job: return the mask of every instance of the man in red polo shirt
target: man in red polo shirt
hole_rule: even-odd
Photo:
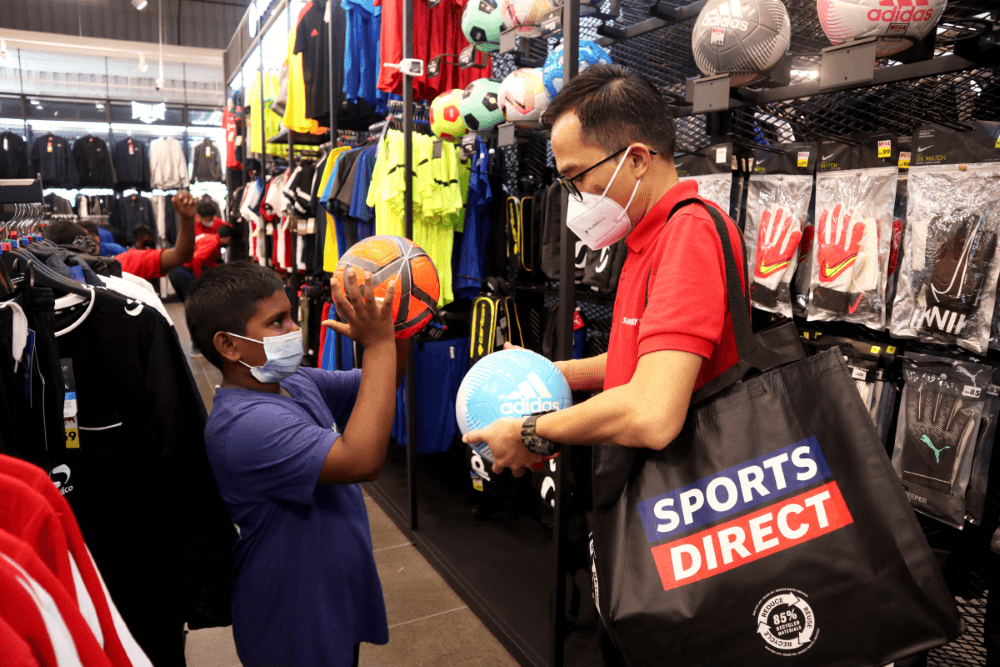
[[[150,281],[168,274],[171,269],[181,266],[191,261],[194,252],[195,232],[195,218],[197,207],[195,198],[188,192],[179,192],[173,199],[173,207],[180,220],[176,244],[172,249],[145,249],[131,248],[125,252],[116,256],[122,266],[122,270]]]

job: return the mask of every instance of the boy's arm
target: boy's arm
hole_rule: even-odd
[[[346,296],[335,279],[330,282],[337,309],[347,323],[328,321],[324,323],[361,344],[365,347],[360,384],[355,404],[341,437],[337,438],[326,457],[319,478],[319,483],[351,483],[376,480],[384,461],[395,410],[395,394],[401,372],[400,367],[405,367],[406,354],[394,338],[394,326],[391,309],[395,286],[394,282],[388,289],[382,304],[376,302],[370,273],[365,276],[363,299],[353,269],[346,274],[347,294]]]

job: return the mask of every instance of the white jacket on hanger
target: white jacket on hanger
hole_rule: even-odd
[[[150,157],[151,185],[152,189],[169,190],[185,188],[189,185],[188,165],[182,150],[179,141],[171,137],[163,137],[152,142],[150,149]]]

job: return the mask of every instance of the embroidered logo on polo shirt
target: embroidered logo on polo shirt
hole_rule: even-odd
[[[623,317],[623,324],[631,326],[635,326],[641,323],[641,318],[635,318]]]

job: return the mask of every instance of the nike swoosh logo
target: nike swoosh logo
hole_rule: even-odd
[[[923,152],[934,146],[932,145],[924,147],[922,147],[918,148],[918,152]]]
[[[857,300],[853,305],[849,305],[848,308],[850,314],[854,314],[857,310],[861,302],[864,295],[860,293]]]
[[[757,273],[763,276],[767,276],[777,270],[786,268],[790,263],[790,259],[789,259],[770,265],[765,264],[763,260],[759,260],[756,270]]]
[[[826,161],[832,158],[836,154],[829,154],[831,155],[823,156],[822,160],[825,161]]]
[[[143,305],[141,302],[137,302],[134,308],[125,307],[125,312],[129,315],[134,317],[138,315],[143,309]]]
[[[828,262],[824,260],[822,269],[825,277],[828,278],[835,278],[851,265],[855,262],[857,255],[853,255],[833,267],[829,266]]]

